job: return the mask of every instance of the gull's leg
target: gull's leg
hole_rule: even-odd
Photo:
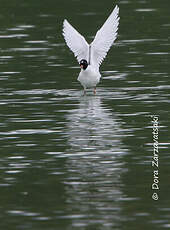
[[[83,94],[85,97],[86,93],[86,88],[84,88],[84,89],[83,93],[84,92]]]
[[[96,94],[96,87],[94,87],[94,92],[93,90],[95,96]]]

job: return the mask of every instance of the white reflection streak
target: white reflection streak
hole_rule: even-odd
[[[122,144],[121,141],[121,135],[118,122],[115,117],[113,113],[112,113],[107,109],[103,107],[100,97],[88,96],[80,99],[79,108],[71,110],[67,116],[68,121],[67,124],[67,130],[69,150],[73,153],[78,152],[91,152],[91,151],[96,153],[101,152],[109,153],[114,152],[122,152],[121,149]]]
[[[121,215],[121,207],[119,202],[114,202],[120,200],[124,195],[120,185],[122,185],[121,178],[121,174],[123,171],[123,163],[118,156],[122,155],[126,151],[123,147],[122,138],[122,129],[120,129],[120,124],[117,117],[109,110],[103,104],[100,97],[89,96],[81,98],[78,108],[69,111],[67,118],[67,134],[68,139],[67,162],[66,166],[68,170],[68,176],[64,182],[68,200],[68,209],[72,209],[74,203],[75,210],[80,210],[78,214],[83,213],[85,218],[87,218],[91,212],[91,210],[95,210],[95,214],[93,220],[95,222],[101,221],[104,226],[108,224],[111,226],[115,226]],[[72,219],[73,226],[80,224],[88,225],[85,220],[86,219],[77,217],[78,218]]]

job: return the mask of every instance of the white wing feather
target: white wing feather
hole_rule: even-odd
[[[111,14],[103,25],[97,33],[92,43],[91,44],[91,56],[93,64],[99,67],[103,60],[106,56],[110,48],[113,44],[117,36],[117,32],[119,23],[119,18],[118,16],[119,10],[118,6],[116,6]]]
[[[65,19],[63,25],[63,35],[67,45],[77,58],[78,62],[79,62],[83,59],[88,60],[88,56],[89,46],[85,39],[77,30],[72,27],[70,23]]]

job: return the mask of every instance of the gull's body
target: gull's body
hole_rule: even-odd
[[[98,83],[99,83],[100,79],[101,76],[99,71],[96,70],[92,65],[88,65],[88,66],[85,70],[81,69],[80,74],[79,72],[78,80],[84,88],[84,89],[89,88],[95,88]]]
[[[84,93],[87,88],[94,88],[94,93],[96,93],[96,86],[99,82],[101,76],[99,70],[100,65],[105,57],[106,57],[107,53],[114,42],[117,36],[118,25],[119,23],[119,18],[118,16],[119,10],[118,6],[116,6],[102,27],[98,30],[94,39],[92,43],[89,45],[81,34],[73,28],[67,20],[64,20],[63,27],[63,33],[66,43],[71,50],[74,54],[80,64],[81,68],[81,71],[78,77],[78,82],[79,80],[84,89]]]

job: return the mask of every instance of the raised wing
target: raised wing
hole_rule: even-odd
[[[79,62],[83,59],[88,60],[89,45],[88,44],[85,39],[77,30],[73,28],[69,22],[65,19],[63,25],[63,35],[67,45],[77,58],[78,62]]]
[[[104,24],[96,34],[96,35],[92,43],[91,44],[91,56],[93,64],[98,66],[99,67],[103,60],[106,56],[110,48],[113,44],[117,36],[117,32],[119,23],[119,19],[118,15],[119,11],[119,7],[117,6],[116,6],[113,11]]]

